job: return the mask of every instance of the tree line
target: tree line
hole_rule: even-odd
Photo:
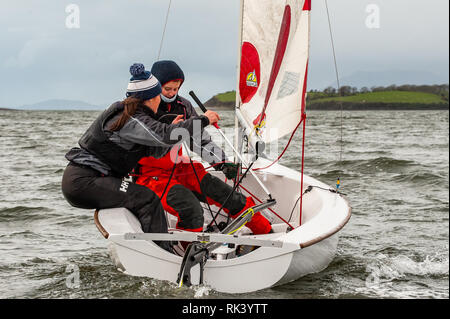
[[[376,92],[397,91],[419,92],[435,94],[440,96],[444,100],[448,102],[449,100],[449,84],[435,85],[412,85],[407,84],[403,85],[392,85],[384,87],[383,86],[363,87],[359,89],[357,87],[345,86],[340,87],[338,91],[336,88],[330,86],[326,88],[323,91],[315,90],[308,91],[315,94],[307,94],[307,100],[313,100],[322,98],[344,96],[349,96],[364,93]]]

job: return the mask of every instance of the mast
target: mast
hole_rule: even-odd
[[[239,151],[239,120],[236,114],[236,110],[240,108],[239,81],[240,81],[240,66],[241,56],[242,38],[243,20],[243,16],[244,0],[240,0],[240,14],[239,18],[238,41],[238,49],[236,71],[236,85],[235,108],[235,136],[234,141],[235,149]]]

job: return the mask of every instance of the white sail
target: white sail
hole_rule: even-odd
[[[240,76],[237,90],[240,101],[238,107],[247,127],[254,131],[258,128],[258,136],[265,142],[270,142],[292,132],[301,120],[304,109],[309,51],[310,7],[310,0],[243,0],[242,13],[241,47],[240,64]]]

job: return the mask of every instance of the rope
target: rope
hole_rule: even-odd
[[[162,49],[164,39],[165,35],[165,33],[167,25],[169,14],[172,0],[170,0],[169,3],[166,16],[165,23],[161,39],[159,50],[157,58],[157,62],[159,60],[161,51]]]
[[[330,36],[332,48],[334,63],[337,82],[338,89],[338,93],[340,96],[340,85],[338,69],[333,36],[331,23],[327,0],[325,0],[325,3],[328,21]],[[341,175],[343,171],[342,163],[343,143],[343,105],[341,100],[340,102],[340,145],[339,164]],[[336,189],[338,190],[340,186],[340,177],[338,177],[337,180],[336,185]]]
[[[309,185],[307,189],[299,196],[294,205],[291,211],[288,221],[290,221],[294,212],[295,208],[300,200],[302,196],[309,192],[314,188],[315,188],[328,191],[334,193],[338,193],[337,191],[329,188],[325,188],[318,186],[313,185]],[[345,195],[344,193],[343,195]]]
[[[304,155],[305,137],[306,121],[304,121],[303,124],[302,146],[301,168],[301,194],[303,194],[303,187],[304,167]],[[299,222],[299,226],[302,225],[302,211],[303,195],[301,195],[300,200]],[[305,120],[306,117],[306,114],[303,114]]]
[[[269,210],[280,219],[285,223],[292,229],[294,229],[294,227],[293,226],[289,224],[289,222],[284,219],[272,209],[270,207],[266,208]],[[257,197],[257,196],[253,194],[247,189],[244,186],[240,185],[239,187],[241,188],[251,196],[261,203],[262,203],[262,200]]]
[[[303,116],[300,122],[299,122],[293,131],[291,135],[287,144],[282,152],[278,157],[277,159],[273,161],[270,165],[266,166],[267,167],[257,168],[253,169],[253,171],[255,171],[269,168],[270,167],[274,164],[279,161],[286,151],[290,144],[292,139],[293,139],[294,135],[296,132],[298,128],[304,119]]]
[[[202,190],[201,182],[196,171],[193,161],[191,157],[189,157],[192,168],[196,178],[199,185],[200,190],[202,194],[200,195],[203,195],[208,208],[212,218],[217,227],[219,227],[216,221],[217,214],[214,218],[214,216],[207,198],[207,196],[203,189]],[[212,222],[211,223],[212,225]]]
[[[227,203],[231,196],[236,190],[242,182],[243,178],[244,179],[254,163],[253,161],[246,170],[239,180],[230,192],[222,204],[219,210],[215,216],[214,216],[213,221],[212,220],[208,225],[208,226],[212,226],[212,223],[216,221],[215,220],[224,207],[225,204]],[[229,219],[226,220],[229,221]]]
[[[166,192],[172,178],[176,168],[178,157],[179,153],[178,152],[181,147],[182,146],[179,146],[176,157],[171,173],[163,191],[163,192],[160,198],[163,199],[164,196]]]

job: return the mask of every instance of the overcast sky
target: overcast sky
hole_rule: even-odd
[[[135,62],[143,62],[149,69],[157,57],[169,0],[13,0],[1,0],[0,5],[0,107],[13,107],[51,99],[65,99],[82,100],[93,104],[106,105],[123,97],[129,78],[129,66]],[[380,75],[380,82],[393,80],[392,84],[417,83],[448,83],[449,51],[449,0],[328,0],[335,42],[339,74],[342,79],[368,76],[376,80]],[[236,82],[239,0],[173,0],[160,59],[174,59],[184,70],[186,78],[181,94],[193,89],[204,102],[217,93],[235,89]],[[324,0],[312,0],[312,18],[309,89],[322,89],[336,82]],[[76,4],[80,10],[79,28],[69,28],[66,22],[75,23],[69,4]],[[379,11],[379,20],[374,16]]]

